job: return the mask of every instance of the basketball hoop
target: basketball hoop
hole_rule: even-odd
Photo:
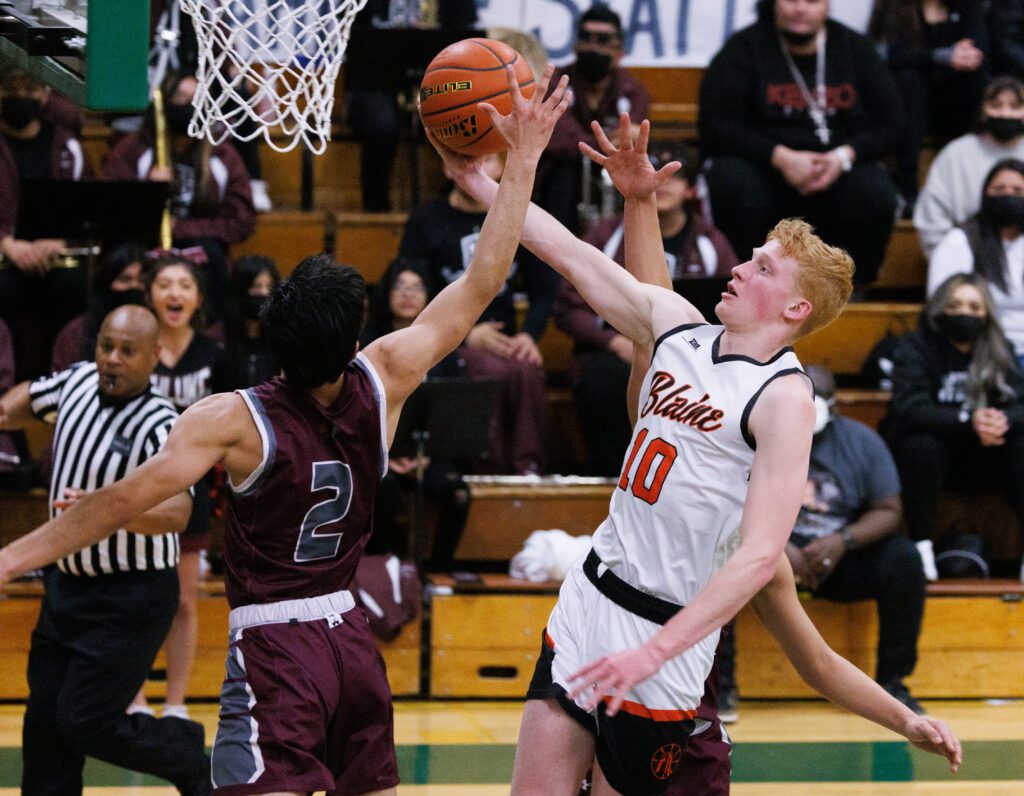
[[[354,16],[368,0],[180,0],[181,8],[193,19],[199,51],[198,82],[189,134],[218,145],[230,135],[245,142],[262,136],[267,145],[279,152],[288,152],[302,142],[315,154],[323,154],[329,139],[335,84]]]

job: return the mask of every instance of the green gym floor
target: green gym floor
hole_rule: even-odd
[[[970,794],[1024,794],[1024,701],[1002,703],[936,701],[925,705],[934,714],[948,720],[963,742],[966,759],[959,775],[953,778],[941,759],[913,750],[894,735],[822,702],[757,702],[741,702],[740,721],[729,728],[734,739],[732,792],[738,796],[768,795],[805,796],[825,794]],[[401,702],[396,703],[396,738],[402,782],[398,792],[407,796],[496,796],[507,793],[521,708],[517,702]],[[86,767],[86,796],[172,796],[177,791],[157,780],[92,761]],[[0,705],[0,796],[17,794],[20,770],[20,736],[23,707]],[[193,705],[193,717],[205,723],[210,740],[216,726],[216,705]]]

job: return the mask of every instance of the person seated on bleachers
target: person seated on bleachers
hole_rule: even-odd
[[[906,203],[905,216],[909,218],[919,190],[919,160],[923,138],[929,133],[947,140],[966,133],[974,121],[988,76],[986,7],[976,0],[876,0],[868,31],[892,71],[902,96],[905,110],[904,124],[896,155],[896,182]]]
[[[941,149],[930,166],[927,178],[914,210],[913,221],[926,256],[930,256],[948,230],[972,217],[980,208],[983,182],[990,169],[999,161],[1010,157],[1024,160],[1024,83],[1012,77],[999,77],[989,83],[984,94],[979,122],[975,132],[968,133],[954,140]]]
[[[52,259],[64,246],[64,241],[55,239],[25,240],[16,238],[20,196],[25,181],[46,180],[79,180],[92,174],[85,152],[72,130],[49,120],[42,110],[52,95],[47,87],[20,69],[9,67],[0,72],[0,319],[5,320],[13,334],[20,380],[45,372],[54,338],[61,327],[85,307],[89,269],[84,267],[64,268],[53,267]]]
[[[871,427],[838,414],[835,408],[835,379],[829,370],[810,364],[806,369],[814,384],[816,420],[805,499],[785,550],[799,585],[826,599],[844,602],[872,599],[877,601],[879,632],[875,679],[887,692],[919,714],[924,712],[902,682],[915,668],[926,584],[922,560],[913,542],[899,532],[901,517],[900,481],[893,458],[881,437]]]
[[[956,274],[939,285],[926,304],[919,328],[903,337],[895,350],[892,376],[893,394],[884,428],[886,439],[895,456],[901,482],[906,525],[913,540],[923,540],[936,536],[936,512],[940,494],[945,487],[977,491],[999,489],[1007,496],[1020,525],[1024,530],[1024,376],[995,316],[992,299],[983,277],[976,274]]]
[[[145,254],[141,247],[133,244],[123,244],[105,254],[94,269],[91,280],[90,292],[86,311],[67,323],[58,335],[53,347],[50,368],[52,372],[62,372],[78,361],[92,361],[95,351],[96,337],[103,320],[113,309],[126,304],[146,305],[143,277],[143,266]]]
[[[1024,78],[1024,0],[999,0],[990,4],[988,12],[989,22],[990,51],[993,63],[991,70],[993,74],[1014,76],[1018,78]]]
[[[996,163],[985,178],[982,190],[980,210],[965,222],[950,230],[942,239],[930,258],[928,276],[928,294],[932,294],[953,274],[974,272],[985,278],[993,300],[993,312],[1019,359],[1024,356],[1024,161],[1009,157]]]
[[[488,472],[507,474],[542,473],[546,460],[544,445],[547,412],[543,358],[537,344],[544,331],[560,282],[558,275],[534,257],[524,257],[520,247],[505,286],[458,349],[470,378],[497,379],[503,383],[496,411],[490,458],[486,466]],[[423,262],[430,280],[442,287],[461,277],[472,256],[485,215],[485,208],[454,183],[449,192],[412,210],[404,229],[398,253],[401,258]],[[521,330],[517,331],[514,291],[525,290],[530,302]],[[500,157],[492,154],[484,159],[484,170],[496,179],[504,168]]]
[[[403,0],[369,0],[353,21],[354,46],[349,46],[345,66],[345,92],[347,120],[359,142],[362,207],[366,212],[387,212],[392,209],[390,198],[391,177],[401,129],[407,124],[397,102],[394,69],[382,66],[379,51],[371,46],[363,46],[360,40],[361,33],[371,27],[383,28],[430,27],[435,23],[440,27],[471,30],[477,25],[477,8],[474,0],[436,0],[436,20],[421,19],[421,5]]]
[[[556,81],[564,74],[569,75],[572,94],[569,109],[558,121],[538,168],[537,203],[574,232],[583,232],[577,209],[582,197],[583,162],[578,147],[580,141],[597,146],[590,122],[597,121],[610,136],[618,125],[619,114],[627,112],[635,129],[649,114],[651,101],[648,89],[619,64],[625,54],[624,43],[625,35],[619,15],[605,4],[595,4],[580,16],[574,48],[575,61],[556,71],[551,80]]]
[[[371,292],[368,320],[360,341],[361,347],[365,347],[379,337],[412,324],[436,293],[435,283],[423,263],[399,258],[393,262]],[[427,567],[433,571],[447,571],[453,567],[455,550],[462,536],[468,516],[470,496],[468,487],[453,461],[431,457],[423,475],[424,500],[437,507],[437,521]],[[416,462],[411,456],[389,456],[389,470],[379,486],[374,508],[374,529],[366,551],[370,555],[391,553],[406,559],[410,553],[410,527],[398,529],[399,508],[414,489]],[[429,372],[427,378],[461,378],[466,376],[464,364],[457,350],[444,359]],[[399,446],[408,441],[395,439]]]
[[[234,261],[229,295],[225,311],[226,386],[230,389],[242,389],[254,386],[277,375],[280,369],[262,338],[259,322],[259,314],[271,293],[281,280],[275,261],[269,257],[260,255],[245,255]]]
[[[898,197],[896,187],[879,161],[894,149],[901,123],[902,105],[895,81],[867,38],[828,17],[828,2],[795,3],[784,0],[760,0],[756,23],[732,35],[708,66],[701,85],[699,129],[713,217],[741,259],[747,258],[780,217],[803,216],[826,242],[845,248],[856,262],[855,284],[861,288],[876,279],[893,226]]]
[[[570,377],[572,381],[578,417],[588,453],[588,474],[608,477],[618,475],[632,431],[626,411],[626,390],[632,357],[632,343],[608,325],[587,305],[569,282],[563,281],[552,313],[556,326],[574,339],[574,347]],[[738,260],[724,235],[704,218],[694,190],[699,164],[697,153],[688,145],[651,142],[651,161],[659,168],[672,161],[680,161],[683,167],[656,192],[660,229],[672,280],[729,275]],[[624,265],[624,221],[622,216],[600,222],[584,237],[587,242],[602,250],[620,265]]]
[[[207,261],[203,267],[208,290],[210,320],[220,317],[227,291],[229,247],[248,238],[255,228],[256,212],[253,205],[248,174],[239,155],[229,141],[213,147],[206,139],[197,140],[188,136],[187,129],[193,111],[192,103],[198,84],[194,76],[169,73],[162,85],[169,142],[170,168],[160,168],[156,162],[154,111],[151,104],[142,130],[125,136],[109,154],[102,171],[104,178],[120,180],[160,180],[171,182],[172,236],[173,246],[178,249],[201,247],[205,253]]]

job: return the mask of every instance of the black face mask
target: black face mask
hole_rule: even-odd
[[[816,31],[803,33],[790,31],[785,29],[780,29],[779,32],[783,39],[790,45],[801,47],[806,46],[816,39],[818,32]]]
[[[986,195],[982,198],[982,212],[993,220],[999,226],[1016,226],[1024,229],[1024,196],[1006,195]]]
[[[38,118],[41,110],[41,101],[35,97],[9,96],[0,101],[0,117],[6,125],[15,130],[22,130]]]
[[[258,320],[260,312],[268,300],[268,296],[256,295],[247,295],[242,297],[239,303],[240,310],[243,317],[249,320]]]
[[[168,129],[172,134],[179,135],[187,135],[189,123],[192,117],[193,109],[191,105],[186,105],[168,104],[165,109],[165,115]]]
[[[597,82],[607,77],[611,70],[612,62],[612,57],[608,54],[587,50],[583,50],[577,54],[577,66],[579,73],[583,79],[589,82]]]
[[[982,317],[958,314],[953,315],[942,313],[935,320],[936,325],[941,333],[954,342],[959,343],[966,343],[975,341],[983,330],[987,320]]]
[[[1024,134],[1024,120],[1016,118],[985,116],[983,122],[983,127],[992,137],[1001,142],[1006,142]]]

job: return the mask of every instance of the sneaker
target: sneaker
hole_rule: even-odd
[[[729,689],[721,692],[719,696],[718,705],[718,717],[721,722],[725,724],[731,724],[738,721],[738,692],[734,689]]]
[[[143,714],[151,716],[155,716],[155,711],[149,705],[136,703],[132,702],[125,711],[127,715],[139,714]]]
[[[254,209],[258,212],[267,212],[273,209],[272,203],[268,193],[267,184],[264,180],[250,180],[250,187]]]
[[[902,681],[897,681],[899,680],[880,684],[883,689],[891,696],[918,715],[924,715],[926,712],[919,702],[912,696],[907,688]]]
[[[162,712],[162,717],[167,718],[172,717],[186,720],[190,720],[189,712],[187,706],[183,704],[179,704],[177,705],[165,705]]]

